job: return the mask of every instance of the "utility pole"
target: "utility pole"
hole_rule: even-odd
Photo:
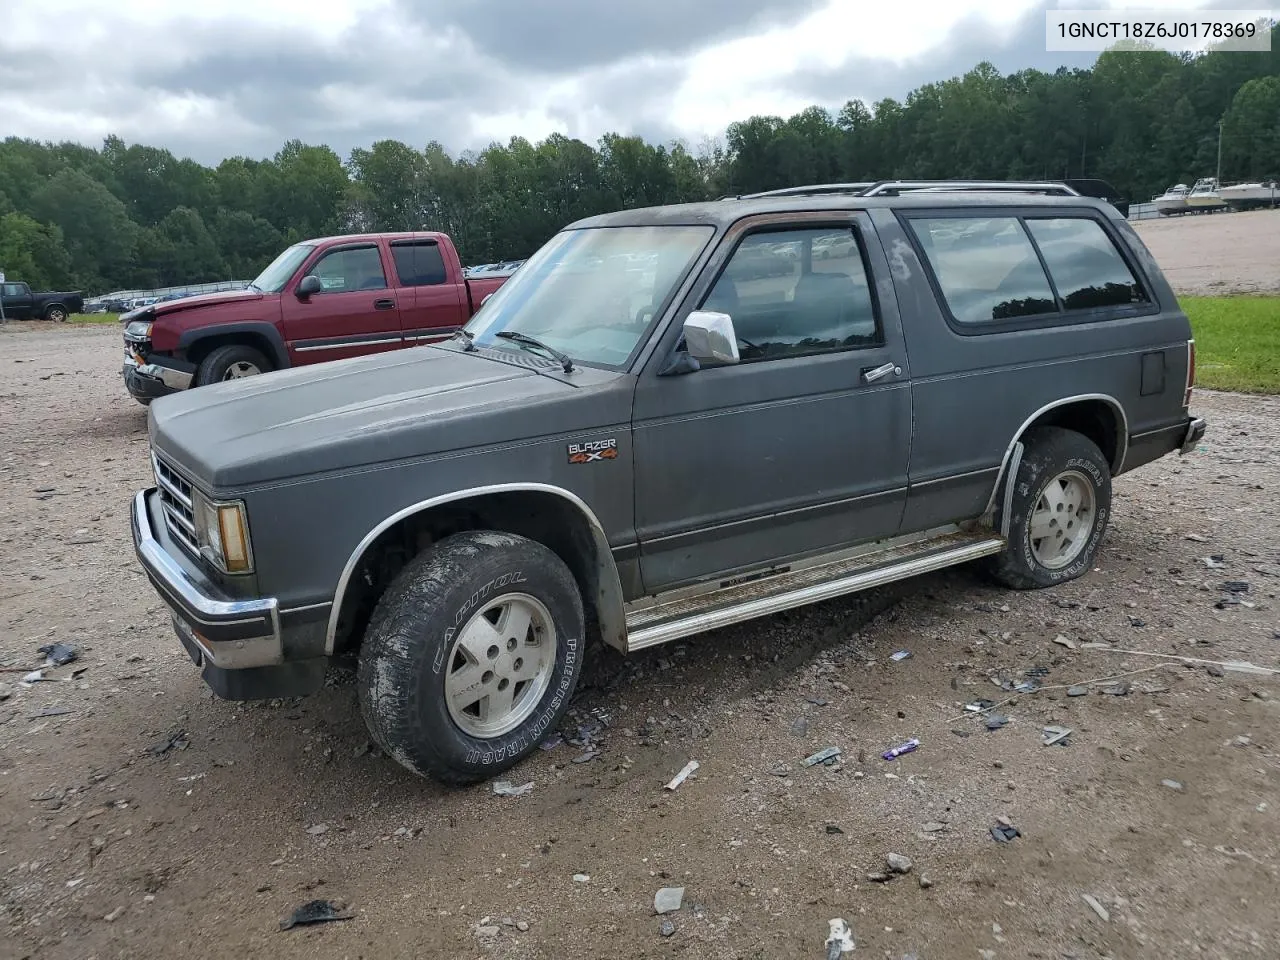
[[[1217,171],[1216,176],[1219,186],[1221,186],[1221,168],[1222,146],[1222,138],[1225,116],[1218,121],[1219,130],[1217,160]]]

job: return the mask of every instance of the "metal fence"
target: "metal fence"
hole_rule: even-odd
[[[157,298],[175,294],[187,296],[231,290],[242,290],[249,284],[250,280],[230,280],[150,289],[119,290],[85,300],[86,308],[101,305],[115,301],[127,301],[143,298]]]

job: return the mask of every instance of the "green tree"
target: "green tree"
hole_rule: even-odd
[[[1222,132],[1224,179],[1246,180],[1280,176],[1280,75],[1253,79],[1243,84],[1236,94],[1226,115]]]
[[[138,227],[128,216],[123,203],[100,182],[81,171],[64,168],[31,195],[30,210],[36,220],[58,226],[63,236],[76,282],[90,289],[110,287],[133,266],[137,245]]]
[[[22,213],[10,213],[0,216],[0,268],[9,279],[25,281],[36,289],[60,289],[72,284],[70,262],[60,230],[55,226],[40,223]]]

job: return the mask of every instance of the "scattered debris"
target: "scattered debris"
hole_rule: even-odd
[[[1068,687],[1066,694],[1069,697],[1078,697],[1088,695],[1090,689],[1085,685],[1073,685]]]
[[[975,713],[981,713],[996,707],[996,702],[983,698],[967,703],[964,708],[966,712]]]
[[[784,764],[778,764],[770,771],[771,775],[778,777],[786,777],[790,775],[791,771],[788,765]]]
[[[516,922],[516,929],[521,932],[528,932],[530,928],[530,924],[526,921],[521,920]]]
[[[1132,656],[1152,657],[1196,665],[1216,665],[1226,671],[1250,674],[1271,676],[1280,675],[1280,669],[1261,667],[1245,660],[1212,660],[1181,655],[1117,648],[1104,643],[1091,643],[1083,645],[1082,649]]]
[[[661,922],[659,929],[660,936],[667,938],[673,936],[676,931],[676,927],[673,921],[666,919]]]
[[[1076,650],[1076,643],[1064,635],[1060,634],[1053,639],[1054,643],[1072,650]]]
[[[888,853],[886,861],[891,872],[897,874],[907,874],[912,870],[913,864],[911,860],[905,856],[895,853]]]
[[[835,824],[825,824],[825,833],[829,835],[833,835],[844,834],[842,828]]]
[[[66,715],[73,712],[71,708],[60,706],[51,706],[43,709],[38,713],[30,715],[29,719],[36,719]]]
[[[1162,785],[1174,791],[1182,791],[1184,788],[1182,783],[1176,780],[1170,779],[1163,779],[1161,782]]]
[[[1131,686],[1127,683],[1119,683],[1103,687],[1100,691],[1101,693],[1114,696],[1127,696],[1131,691]]]
[[[590,882],[590,875],[579,873],[572,876],[573,882],[585,884]]]
[[[910,651],[905,649],[896,652],[891,655],[890,659],[895,662],[900,662],[911,657],[912,655]]]
[[[280,921],[280,930],[287,930],[297,926],[352,919],[355,913],[347,911],[341,903],[327,900],[313,900],[299,906],[288,918]]]
[[[1070,742],[1067,739],[1074,731],[1070,728],[1054,725],[1043,727],[1043,737],[1042,742],[1044,746],[1052,746],[1058,744],[1066,745]]]
[[[891,761],[902,755],[915,751],[921,744],[920,739],[912,738],[904,743],[890,749],[881,754],[882,758],[888,761]]]
[[[985,720],[985,725],[987,730],[992,731],[1000,729],[1007,725],[1009,721],[1008,717],[1004,715],[996,713],[990,713]]]
[[[1145,621],[1140,618],[1132,616],[1128,617],[1130,625],[1135,628],[1141,628],[1146,626]]]
[[[996,842],[1005,843],[1010,842],[1021,835],[1019,830],[1015,827],[1008,823],[1001,823],[990,829],[990,834]]]
[[[868,881],[876,883],[887,883],[892,878],[890,874],[886,872],[869,872],[867,876]]]
[[[799,716],[793,723],[790,729],[791,736],[802,737],[807,736],[809,728],[808,719],[804,716]]]
[[[36,670],[28,673],[23,676],[20,682],[25,685],[29,685],[44,680],[44,678],[42,670]]]
[[[501,927],[494,924],[482,924],[476,926],[474,931],[476,936],[483,939],[488,939],[498,936],[501,932]]]
[[[1234,594],[1247,593],[1250,588],[1249,583],[1244,581],[1226,581],[1221,584],[1221,589],[1226,592]]]
[[[103,917],[103,920],[107,922],[113,922],[119,918],[125,911],[125,906],[119,906]]]
[[[39,647],[37,652],[46,656],[46,666],[61,666],[76,660],[78,656],[78,650],[70,644],[57,643]]]
[[[828,705],[829,701],[820,697],[812,695],[806,695],[804,698],[807,702],[815,706],[824,707]]]
[[[930,821],[922,825],[921,830],[926,833],[939,833],[948,830],[948,824],[937,821]]]
[[[573,758],[571,762],[575,764],[582,764],[590,762],[600,755],[600,751],[594,750],[588,750],[583,753]]]
[[[1200,543],[1205,543],[1209,542],[1209,538],[1195,533],[1185,535],[1184,539],[1190,541]]]
[[[918,879],[919,887],[922,889],[928,889],[932,887],[933,883],[932,879],[922,873]]]
[[[148,752],[157,757],[163,756],[174,749],[185,750],[189,745],[189,737],[184,729],[175,729],[166,738],[154,744],[147,748]]]
[[[1202,559],[1205,566],[1211,569],[1218,569],[1226,566],[1223,555],[1212,555]]]
[[[852,930],[847,922],[842,918],[829,919],[829,936],[825,942],[827,960],[838,960],[841,954],[854,951],[856,946]]]
[[[306,833],[313,836],[319,836],[327,833],[330,828],[326,823],[318,823],[306,828]]]
[[[531,792],[535,784],[531,781],[516,787],[511,781],[502,780],[493,782],[492,787],[493,793],[498,796],[518,797]]]
[[[700,765],[698,761],[694,760],[690,760],[665,786],[668,791],[674,791],[694,772],[699,769]]]
[[[1103,922],[1109,922],[1110,918],[1109,913],[1096,898],[1089,894],[1083,894],[1082,898],[1087,905],[1094,911]]]
[[[664,887],[657,891],[654,898],[654,911],[659,915],[671,912],[677,911],[681,908],[684,891],[684,887]]]
[[[540,749],[547,751],[554,749],[564,743],[564,735],[557,733],[544,740],[540,744]]]
[[[807,767],[813,766],[819,763],[825,764],[834,761],[841,753],[841,748],[832,746],[819,751],[811,755],[803,760],[803,765]]]

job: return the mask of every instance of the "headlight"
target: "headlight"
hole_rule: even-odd
[[[133,339],[144,340],[150,338],[152,327],[152,321],[130,321],[125,328],[125,335]]]
[[[193,508],[197,538],[202,555],[220,569],[229,574],[244,574],[253,572],[253,563],[245,506],[241,501],[223,502],[211,502],[197,491],[193,491]]]

